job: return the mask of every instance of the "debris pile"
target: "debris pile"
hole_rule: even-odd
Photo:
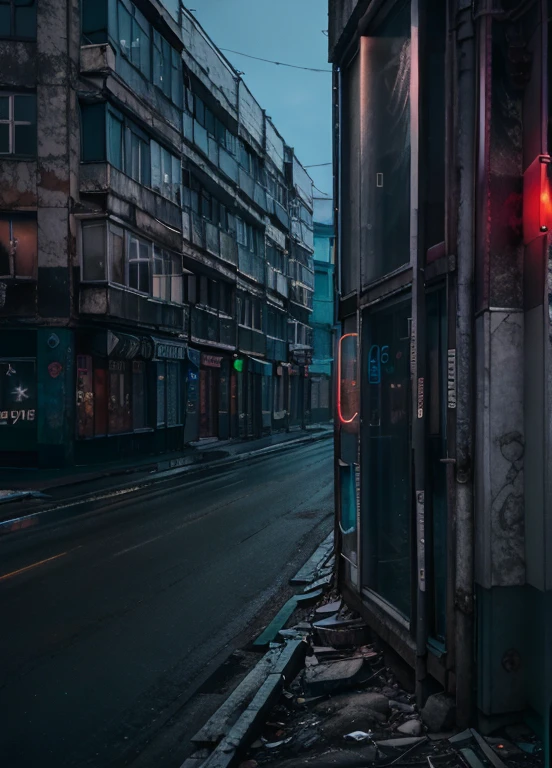
[[[346,608],[337,595],[328,597],[309,617],[289,629],[280,630],[279,636],[287,641],[303,640],[307,645],[304,667],[295,678],[287,683],[277,703],[269,713],[259,735],[244,755],[240,768],[329,768],[335,766],[346,768],[426,766],[432,768],[539,768],[542,764],[542,747],[533,734],[522,726],[502,729],[494,738],[484,738],[474,729],[454,734],[455,719],[454,700],[441,692],[429,697],[422,711],[418,710],[413,693],[401,687],[391,669],[385,665],[383,654],[371,643],[368,629],[363,621]]]

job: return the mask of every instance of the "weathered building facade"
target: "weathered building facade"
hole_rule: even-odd
[[[178,4],[123,0],[37,0],[26,5],[2,4],[0,12],[0,362],[3,387],[0,408],[0,464],[52,466],[179,450],[199,438],[256,437],[273,429],[289,429],[294,371],[301,379],[309,360],[308,323],[312,306],[312,187],[308,175],[236,72],[189,13]],[[300,248],[306,272],[298,272],[289,253]],[[295,331],[299,321],[306,325],[302,334]]]
[[[309,369],[310,379],[310,413],[312,422],[330,421],[333,417],[332,393],[333,394],[335,314],[334,263],[334,206],[331,197],[314,197],[314,249],[315,289],[314,293],[312,322],[313,334],[313,352],[312,363]]]
[[[550,563],[552,520],[549,456],[552,443],[550,373],[550,195],[549,72],[551,8],[546,0],[531,2],[440,0],[330,0],[330,58],[334,65],[334,106],[339,300],[338,421],[336,428],[336,492],[342,589],[386,644],[409,666],[420,704],[435,690],[445,691],[455,701],[458,725],[479,722],[481,729],[523,717],[536,724],[545,740],[548,765],[552,716],[552,573]]]

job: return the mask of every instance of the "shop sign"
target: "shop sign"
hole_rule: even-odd
[[[158,359],[179,360],[184,360],[186,357],[186,345],[175,343],[168,341],[159,341],[155,340],[154,342],[155,346],[154,357]]]
[[[447,353],[447,403],[449,409],[455,409],[457,404],[456,383],[456,349],[449,349]]]
[[[26,428],[35,426],[36,418],[36,367],[34,359],[16,359],[0,360],[0,427],[7,427]]]
[[[201,364],[207,367],[220,368],[222,361],[222,357],[212,355],[202,354],[201,359]]]

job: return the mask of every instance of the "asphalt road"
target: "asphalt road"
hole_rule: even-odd
[[[207,477],[170,480],[121,497],[119,507],[101,500],[94,511],[59,525],[13,534],[0,541],[0,765],[4,768],[129,765],[139,758],[146,743],[151,742],[206,678],[251,633],[275,614],[285,596],[287,582],[331,529],[333,500],[332,440],[325,440],[227,468]]]

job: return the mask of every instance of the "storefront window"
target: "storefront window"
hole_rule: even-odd
[[[364,344],[365,385],[363,389],[363,448],[361,454],[362,463],[363,509],[366,572],[365,583],[408,618],[410,612],[411,568],[411,509],[410,476],[411,454],[409,345],[410,341],[409,324],[410,302],[403,302],[388,309],[377,312],[366,318]]]
[[[182,421],[181,416],[181,393],[180,389],[181,371],[181,367],[179,363],[170,362],[166,364],[166,398],[167,426],[170,427],[181,425]]]
[[[132,426],[130,397],[131,399],[131,378],[127,362],[121,361],[113,360],[109,362],[109,374],[108,378],[109,384],[108,427],[109,434],[117,434],[132,431]]]
[[[157,384],[156,388],[157,392],[157,417],[156,421],[158,426],[165,426],[165,400],[166,378],[166,363],[160,361],[157,365]]]
[[[77,428],[78,438],[94,437],[94,402],[92,356],[78,356],[77,358]]]
[[[144,429],[148,427],[147,410],[147,395],[146,366],[144,362],[135,360],[132,364],[132,396],[133,426],[134,430]]]

